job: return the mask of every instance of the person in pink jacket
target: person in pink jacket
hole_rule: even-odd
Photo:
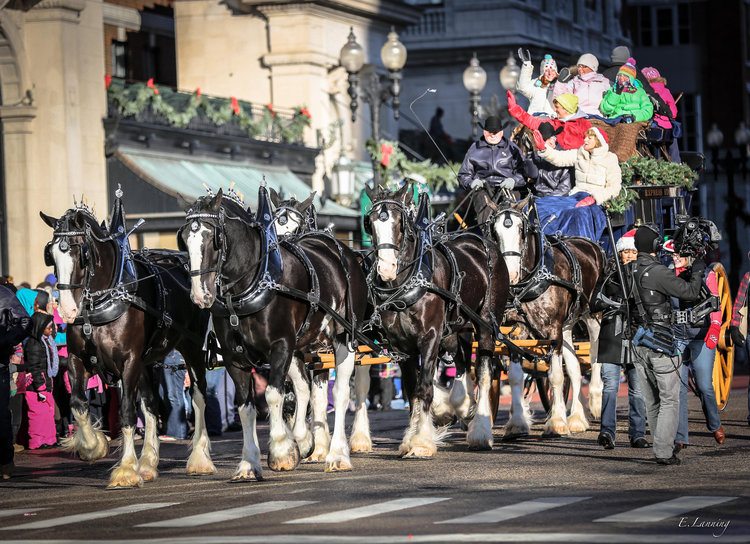
[[[661,76],[660,72],[655,67],[644,67],[642,72],[646,77],[654,90],[670,109],[672,115],[670,120],[668,116],[655,113],[653,119],[658,126],[665,129],[673,129],[672,121],[677,115],[677,107],[672,94],[667,87],[667,80]]]
[[[553,100],[562,94],[570,93],[578,97],[578,108],[581,113],[589,115],[601,116],[600,107],[604,93],[612,87],[610,81],[604,76],[598,73],[599,63],[597,57],[590,53],[582,54],[577,63],[577,69],[578,75],[565,83],[561,81],[565,79],[565,69],[562,70],[553,90]]]

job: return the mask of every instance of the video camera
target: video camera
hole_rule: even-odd
[[[681,255],[695,257],[701,257],[706,254],[709,250],[715,250],[722,239],[722,237],[717,227],[712,221],[699,217],[690,217],[681,215],[676,217],[677,228],[673,236],[675,252]]]

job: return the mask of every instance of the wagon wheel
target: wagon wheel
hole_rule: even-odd
[[[722,264],[714,263],[712,267],[716,275],[718,284],[718,294],[720,301],[720,309],[722,316],[721,330],[715,356],[713,371],[713,384],[715,392],[717,405],[720,410],[724,410],[728,402],[733,377],[734,361],[734,348],[729,331],[732,314],[732,298],[727,274]]]
[[[548,377],[545,376],[535,378],[538,393],[542,404],[546,412],[549,413],[552,405],[552,388]],[[570,399],[571,384],[569,376],[564,375],[563,392],[566,408]]]

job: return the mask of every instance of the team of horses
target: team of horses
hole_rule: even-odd
[[[500,325],[515,324],[515,338],[554,339],[549,357],[553,401],[544,433],[560,435],[587,430],[588,424],[580,399],[581,371],[573,346],[573,327],[580,321],[588,327],[594,363],[599,324],[588,308],[604,270],[604,255],[598,245],[586,239],[545,237],[537,223],[532,198],[514,202],[482,189],[472,196],[482,231],[447,232],[444,220],[432,218],[426,193],[415,204],[410,183],[398,190],[366,189],[373,204],[363,220],[372,238],[372,250],[357,253],[327,230],[317,229],[312,199],[282,201],[276,193],[260,187],[257,209],[251,211],[233,191],[209,193],[191,204],[177,236],[180,251],[129,251],[119,195],[110,225],[100,224],[87,208],[75,207],[58,219],[39,213],[54,232],[44,254],[55,268],[61,293],[60,312],[68,327],[72,407],[78,430],[65,444],[84,460],[93,461],[108,454],[108,440],[89,416],[85,390],[88,378],[97,372],[109,383],[121,382],[122,449],[108,485],[113,488],[138,486],[157,477],[159,454],[154,366],[175,348],[186,358],[196,422],[187,474],[215,474],[205,422],[206,370],[218,356],[236,385],[236,402],[243,430],[243,453],[232,480],[262,480],[261,450],[256,431],[255,367],[270,369],[265,393],[269,414],[268,468],[275,471],[293,470],[301,461],[322,462],[327,472],[352,470],[351,453],[372,451],[365,399],[369,382],[369,369],[354,364],[358,345],[385,348],[399,365],[411,415],[398,452],[404,457],[432,458],[445,432],[434,423],[434,415],[447,411],[464,422],[469,449],[492,449],[494,415],[489,397],[497,340],[513,348],[512,340],[500,333]],[[505,437],[528,435],[531,420],[523,394],[522,349],[509,349],[508,372],[513,400]],[[335,355],[334,424],[332,437],[327,423],[328,371],[308,372],[304,355],[324,349]],[[434,385],[439,358],[447,356],[455,361],[457,374],[448,395]],[[146,431],[140,458],[135,452],[136,396],[139,392]],[[349,442],[346,437],[345,420],[354,375],[356,412]],[[591,414],[598,418],[601,386],[592,363]],[[574,400],[569,414],[563,392],[563,367],[571,379]],[[285,390],[294,389],[294,411],[284,416]]]

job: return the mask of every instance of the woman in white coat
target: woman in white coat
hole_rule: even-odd
[[[557,64],[550,54],[546,54],[540,64],[539,70],[540,77],[532,79],[533,66],[531,62],[529,53],[519,49],[519,57],[523,59],[522,67],[517,86],[517,90],[531,102],[527,110],[530,115],[540,114],[552,118],[557,118],[552,101],[552,96],[554,84],[558,77]]]
[[[575,167],[575,184],[567,196],[539,198],[537,202],[539,218],[545,232],[549,234],[558,233],[570,236],[582,236],[598,241],[606,225],[606,219],[600,206],[620,194],[622,184],[621,169],[616,155],[609,151],[608,139],[605,133],[597,128],[591,128],[586,133],[583,146],[576,150],[556,150],[552,138],[545,143],[540,134],[534,133],[536,146],[545,148],[539,153],[543,159],[558,167]]]

